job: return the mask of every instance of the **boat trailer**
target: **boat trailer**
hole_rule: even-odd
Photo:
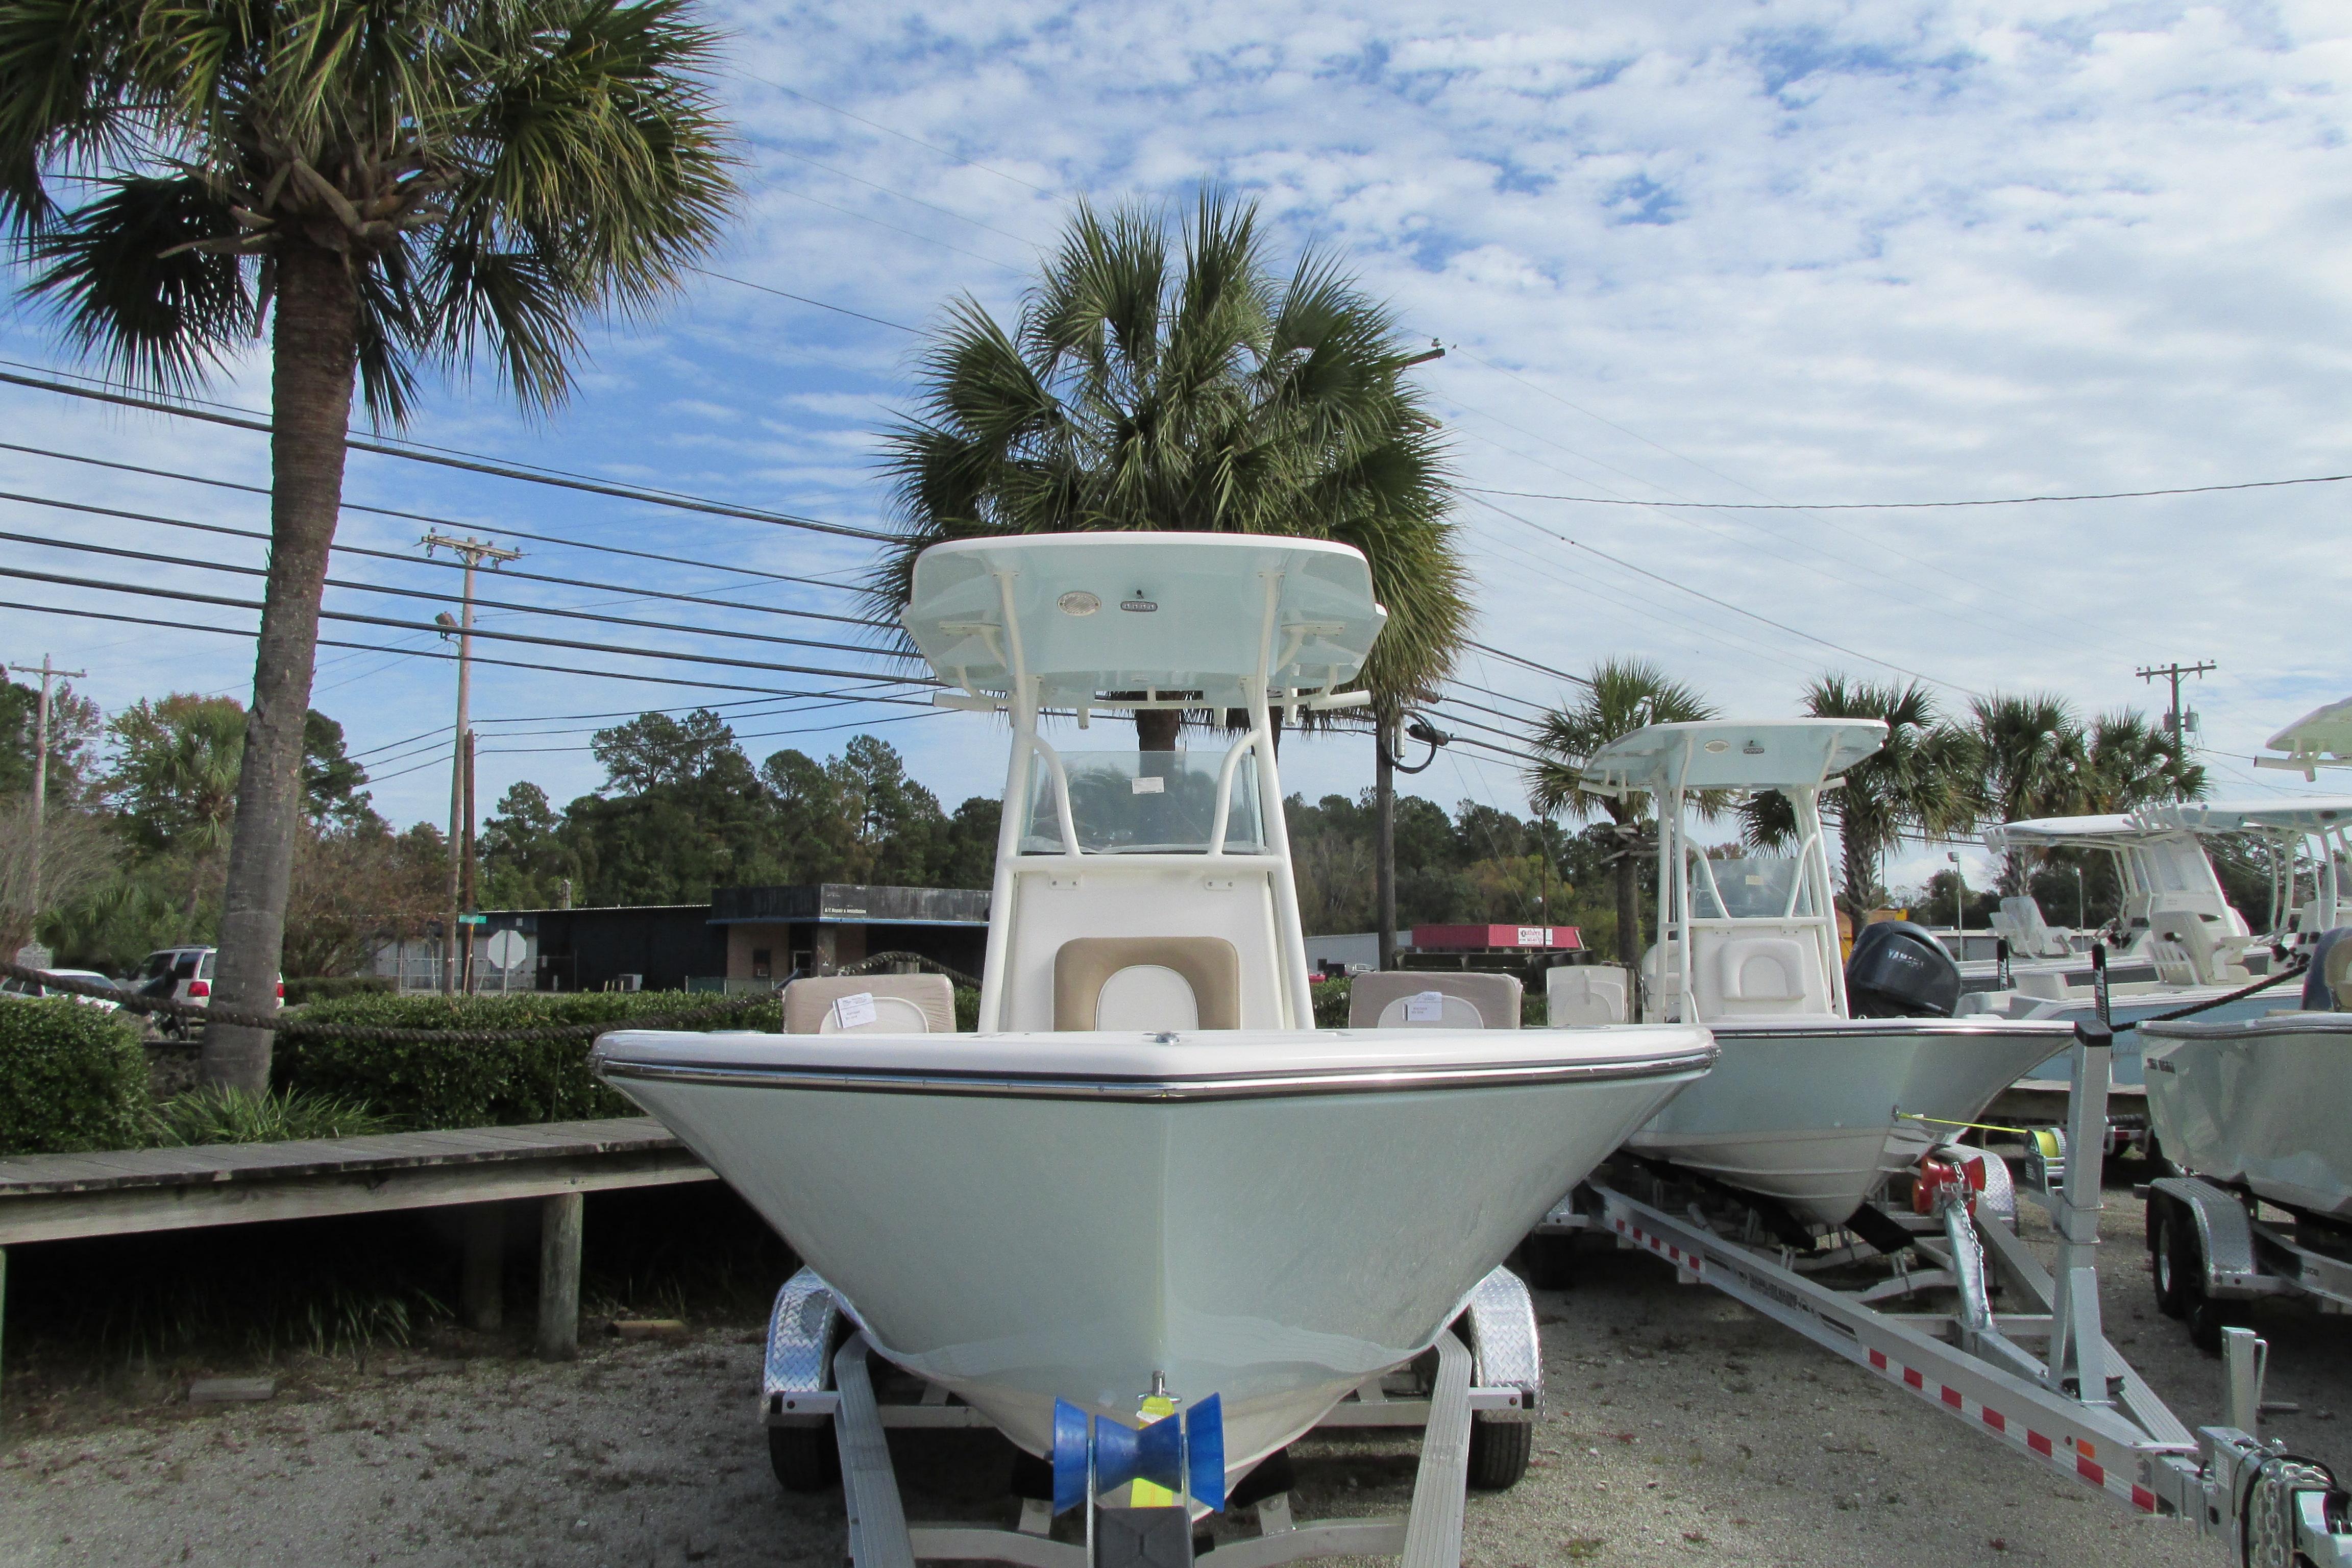
[[[1879,1207],[1867,1227],[1885,1242],[1897,1225],[1910,1235],[1909,1255],[1863,1242],[1807,1253],[1779,1240],[1758,1215],[1717,1185],[1695,1186],[1646,1169],[1609,1168],[1548,1215],[1538,1236],[1596,1230],[1674,1265],[1681,1280],[1709,1285],[2040,1464],[2078,1479],[2134,1511],[2189,1521],[2248,1568],[2326,1568],[2352,1564],[2352,1500],[2326,1468],[2258,1438],[2266,1345],[2242,1326],[2218,1330],[2227,1373],[2227,1420],[2189,1432],[2105,1336],[2095,1268],[2112,1035],[2101,1025],[2077,1025],[2065,1131],[2036,1134],[2018,1184],[1999,1154],[1947,1144],[1923,1161],[1909,1214]],[[2055,1269],[2045,1268],[2016,1234],[2018,1193],[2044,1206],[2058,1237]],[[1838,1289],[1812,1277],[1876,1254],[1888,1257],[1894,1272],[1867,1289]],[[2183,1192],[2175,1197],[2201,1218],[2248,1223],[2235,1199],[2221,1194],[2228,1213]],[[1952,1292],[1958,1303],[1943,1311],[1895,1310],[1893,1305],[1930,1289]],[[2241,1294],[2279,1289],[2273,1274],[2247,1276]],[[2340,1263],[2335,1283],[2352,1284]]]
[[[1275,1455],[1223,1496],[1221,1458],[1215,1482],[1192,1488],[1171,1472],[1161,1506],[1114,1506],[1106,1498],[1145,1495],[1100,1466],[1108,1417],[1078,1426],[1077,1455],[1065,1454],[1060,1407],[1055,1456],[1015,1465],[1016,1489],[1023,1492],[1018,1526],[909,1523],[886,1438],[889,1429],[993,1429],[982,1413],[880,1357],[850,1309],[814,1271],[803,1268],[779,1292],[768,1331],[761,1405],[778,1480],[792,1491],[818,1491],[840,1479],[847,1514],[848,1559],[856,1568],[907,1568],[924,1561],[981,1561],[1047,1568],[1265,1568],[1321,1556],[1397,1556],[1407,1568],[1459,1568],[1466,1489],[1502,1489],[1524,1475],[1543,1400],[1542,1358],[1532,1298],[1518,1276],[1497,1267],[1475,1289],[1455,1322],[1422,1356],[1368,1379],[1319,1422],[1316,1432],[1419,1427],[1423,1433],[1409,1513],[1400,1516],[1307,1521],[1293,1518],[1286,1459]],[[1254,1511],[1256,1532],[1204,1548],[1204,1513]],[[1077,1541],[1054,1539],[1056,1517],[1073,1506],[1084,1508]],[[1121,1428],[1130,1455],[1150,1434]],[[1076,1459],[1077,1496],[1068,1480]]]

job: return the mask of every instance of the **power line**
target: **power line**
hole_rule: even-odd
[[[514,466],[467,454],[415,444],[400,445],[346,436],[344,444],[348,449],[698,513],[717,515],[877,542],[893,542],[897,535],[716,501],[686,494],[600,481],[559,470]],[[0,369],[0,383],[222,425],[264,434],[274,434],[270,422],[244,416],[217,413],[183,402],[106,390]]]
[[[1982,695],[1969,689],[1845,647],[1767,617],[1637,565],[1532,521],[1478,496],[1478,503],[1531,530],[1610,563],[1630,572],[1804,640],[1916,679],[1972,696]],[[1502,655],[1518,661],[1517,656]]]
[[[851,586],[822,578],[778,573],[526,531],[499,523],[497,531],[534,542],[677,565],[709,569],[766,580],[811,585],[843,592],[856,592]],[[7,442],[0,442],[0,450],[11,450],[56,459],[269,497],[270,488]],[[339,510],[415,521],[435,527],[458,528],[482,526],[436,516],[343,500]],[[768,606],[752,606],[776,613],[840,620],[856,619],[812,612],[775,610]],[[856,624],[887,625],[860,620]],[[267,532],[253,537],[268,538]]]
[[[1769,510],[1822,511],[1961,509],[2132,499],[2148,499],[2352,481],[2352,474],[2345,474],[2120,492],[2092,492],[1964,500],[1849,503],[1715,503],[1677,500],[1655,500],[1462,487],[1467,493],[1580,502],[1597,505],[1723,510]]]
[[[765,699],[816,697],[822,693],[753,686],[740,682],[711,682],[676,677],[559,666],[499,658],[477,654],[474,663],[544,673],[703,689],[761,693]],[[254,630],[176,620],[166,620],[59,605],[0,600],[0,608],[172,630],[183,630],[251,639],[257,634]],[[389,654],[400,657],[455,660],[457,654],[430,648],[406,649],[321,637],[317,646],[352,650],[364,654]],[[924,699],[879,693],[856,700],[884,704],[930,707]],[[914,685],[911,680],[876,680],[877,687]]]
[[[1465,644],[1474,649],[1588,689],[1593,685],[1590,679],[1570,673],[1475,640],[1465,639]]]
[[[517,569],[501,574],[509,578],[619,594],[630,598],[659,598],[737,610],[891,630],[889,622],[719,599],[669,591],[556,576]],[[15,492],[0,491],[0,500],[232,537],[270,542],[268,532]],[[336,544],[330,547],[335,552],[447,570],[462,570],[462,563],[417,557],[362,546]]]
[[[712,279],[783,298],[803,304],[848,316],[913,335],[919,335],[919,329],[850,309],[693,265],[688,269]]]
[[[1015,234],[909,194],[835,167],[819,160],[779,145],[772,145],[768,150],[805,163],[827,173],[894,196],[929,210],[1034,248],[1039,243],[1030,237]]]
[[[473,602],[485,608],[656,630],[908,659],[914,655],[837,642],[644,620],[577,609],[533,605],[477,598]],[[0,531],[0,540],[196,570],[267,578],[267,569],[218,562],[192,560],[166,554]],[[330,577],[323,580],[326,587],[443,603],[448,602],[445,594]]]
[[[720,656],[601,644],[515,632],[476,628],[473,636],[546,647],[836,679],[874,680],[878,684],[936,686],[944,684],[929,677],[888,677],[874,671],[854,671],[733,658]],[[220,596],[0,566],[0,576],[254,611],[264,608],[260,602],[237,600]],[[387,627],[405,631],[440,631],[433,623],[412,622],[345,611],[320,610],[321,618]]]

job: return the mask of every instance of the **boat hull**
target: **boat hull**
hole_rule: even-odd
[[[1024,1449],[1048,1451],[1055,1399],[1129,1420],[1157,1373],[1185,1401],[1220,1394],[1232,1474],[1303,1433],[1361,1380],[1423,1351],[1542,1213],[1711,1058],[1704,1030],[1601,1030],[1643,1045],[1611,1069],[1608,1050],[1585,1042],[1582,1075],[1423,1072],[1447,1055],[1438,1031],[1391,1031],[1366,1049],[1333,1054],[1357,1068],[1295,1074],[1276,1090],[1201,1091],[1201,1076],[1148,1085],[1102,1070],[1101,1036],[933,1037],[913,1047],[939,1058],[940,1038],[1024,1067],[989,1079],[968,1064],[850,1071],[836,1081],[771,1067],[856,1050],[889,1061],[885,1037],[745,1037],[610,1036],[599,1045],[600,1068],[745,1196],[839,1294],[886,1356],[972,1404]],[[1264,1057],[1229,1044],[1221,1059],[1265,1068]],[[720,1070],[680,1074],[680,1062],[716,1059]],[[1465,1042],[1491,1054],[1500,1031]]]
[[[1886,1171],[1908,1166],[1927,1147],[1958,1130],[1921,1131],[1897,1113],[1910,1112],[1948,1121],[1973,1121],[1997,1094],[2069,1033],[2065,1026],[1935,1018],[1897,1018],[1713,1025],[1721,1058],[1708,1078],[1679,1095],[1627,1142],[1633,1152],[1670,1162],[1780,1203],[1804,1219],[1834,1226],[1850,1217]]]
[[[2145,1026],[2149,1118],[2165,1158],[2197,1174],[2246,1189],[2282,1206],[2326,1217],[2352,1220],[2352,1132],[2347,1132],[2346,1107],[2352,1104],[2352,1014],[2309,1012],[2226,1023],[2182,1022]]]

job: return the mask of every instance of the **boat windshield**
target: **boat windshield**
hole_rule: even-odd
[[[1060,752],[1068,783],[1071,814],[1082,853],[1206,853],[1211,847],[1223,754],[1198,756],[1180,750],[1169,752]],[[1230,854],[1255,854],[1265,851],[1255,770],[1245,759],[1234,769],[1223,849]],[[1053,770],[1041,760],[1033,773],[1028,813],[1021,845],[1024,854],[1066,853],[1055,802]]]
[[[1795,857],[1751,855],[1727,858],[1695,857],[1692,876],[1692,912],[1698,919],[1779,919],[1818,916],[1810,889],[1803,885],[1801,860]]]

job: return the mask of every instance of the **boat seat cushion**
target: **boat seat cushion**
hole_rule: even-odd
[[[1224,938],[1201,936],[1076,938],[1063,943],[1055,954],[1054,1017],[1055,1030],[1195,1028],[1233,1029],[1240,1027],[1241,966],[1237,948]],[[1181,990],[1189,990],[1192,1018],[1183,1017]],[[1164,1019],[1154,1016],[1162,1007],[1168,1011]]]
[[[1790,938],[1757,936],[1726,940],[1717,950],[1718,979],[1721,995],[1726,1005],[1803,1002],[1806,995],[1807,953],[1801,943]]]
[[[1516,1028],[1520,1026],[1522,985],[1515,975],[1474,973],[1382,972],[1357,975],[1350,984],[1349,1027]],[[1441,996],[1439,1018],[1407,1020],[1408,1001],[1418,994],[1434,992]]]
[[[1552,967],[1546,973],[1548,1023],[1552,1026],[1622,1024],[1629,1018],[1629,989],[1627,970],[1618,965],[1575,964]]]
[[[783,1024],[786,1034],[875,1033],[888,1034],[953,1033],[956,1027],[952,985],[946,976],[935,974],[879,974],[868,976],[832,976],[795,979],[783,989]],[[844,1023],[845,1016],[864,1020],[870,1003],[871,1020]]]
[[[2352,1011],[2352,928],[2337,928],[2320,934],[2314,944],[2302,994],[2302,1008],[2307,1011]]]

